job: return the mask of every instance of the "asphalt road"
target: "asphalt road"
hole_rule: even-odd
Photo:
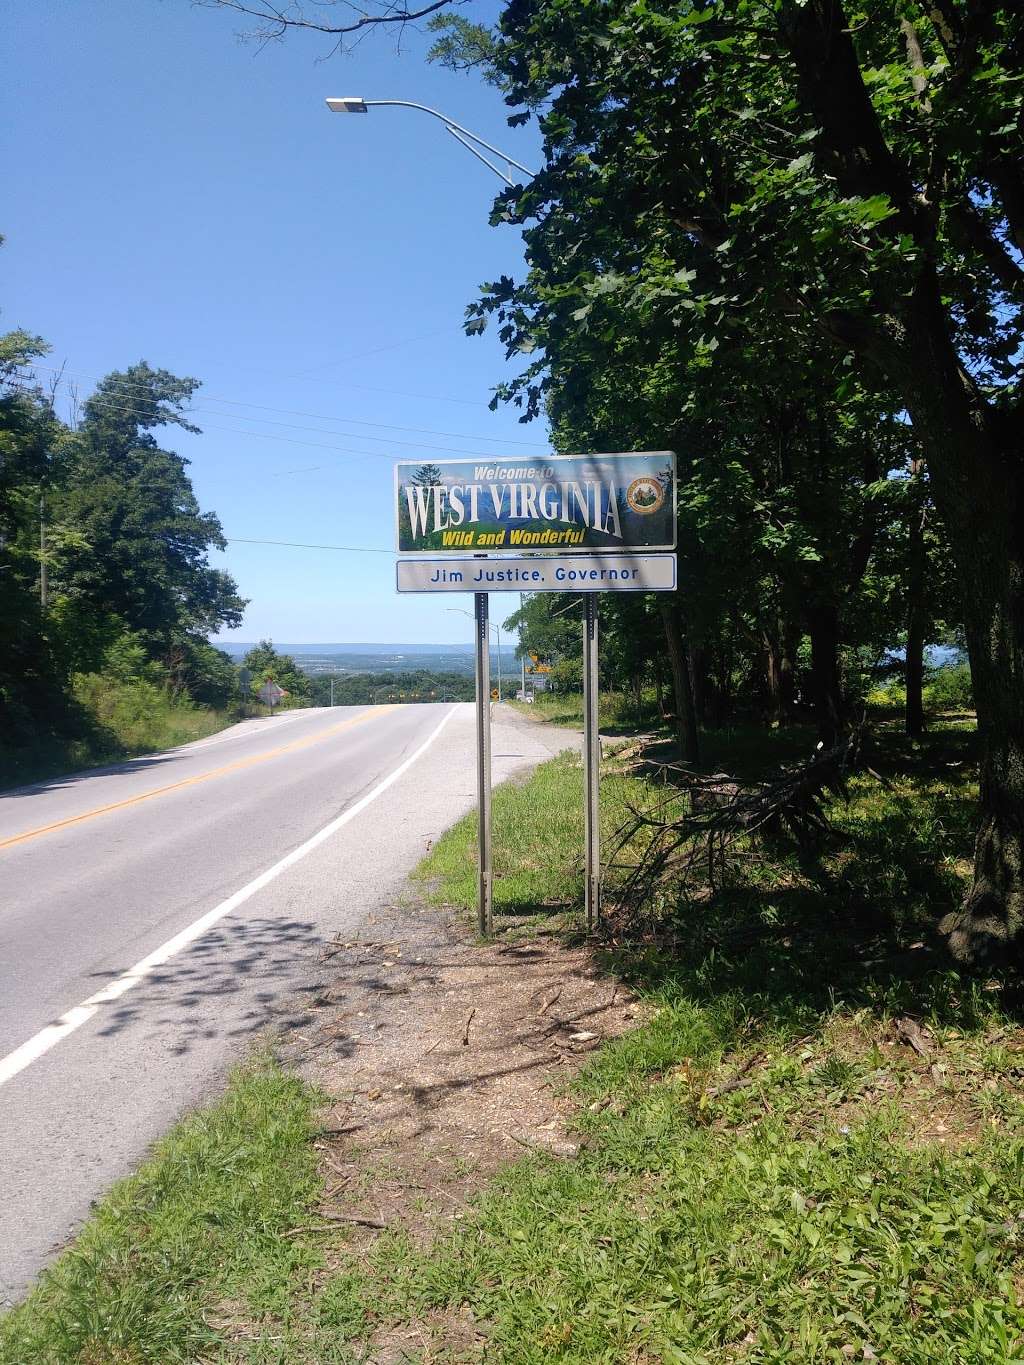
[[[77,774],[0,796],[0,1304],[15,1301],[80,1224],[94,1199],[137,1164],[148,1148],[185,1110],[217,1093],[230,1066],[269,1023],[302,1018],[304,992],[317,992],[317,953],[325,939],[363,934],[379,908],[401,894],[407,875],[433,839],[476,802],[473,707],[464,705],[320,708],[242,723],[207,740],[112,768]],[[495,783],[563,748],[571,738],[496,707],[492,742]]]

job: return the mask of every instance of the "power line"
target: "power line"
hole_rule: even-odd
[[[491,444],[532,446],[544,449],[546,443],[521,440],[381,423],[363,419],[321,414],[300,410],[283,409],[275,406],[255,403],[206,394],[202,401],[256,409],[260,411],[279,413],[286,416],[301,416],[323,421],[372,427],[381,430],[401,431],[412,434],[436,435],[467,441],[476,440]],[[80,378],[99,382],[110,376],[98,376],[82,371],[47,365],[41,362],[33,362],[32,368],[60,375],[74,375]],[[136,389],[148,393],[148,385],[119,379],[118,386],[124,389]],[[258,418],[243,418],[243,420],[270,420]],[[388,390],[370,390],[387,393]],[[98,401],[93,398],[82,401]],[[233,414],[218,414],[226,417]],[[356,433],[341,433],[347,435]]]
[[[223,538],[229,543],[239,543],[277,546],[295,548],[302,548],[349,552],[372,553],[393,555],[396,551],[372,547],[361,547],[293,542],[265,539],[234,537],[228,536]]]
[[[385,452],[356,450],[322,442],[314,442],[278,434],[247,430],[232,426],[224,426],[204,420],[202,430],[215,430],[248,437],[326,450],[341,454],[390,460],[395,457]],[[447,453],[463,458],[492,462],[496,460],[522,460],[535,457],[502,455],[491,451],[486,452],[460,449],[423,443],[364,436],[359,433],[338,433],[322,432],[326,435],[335,434],[352,438],[380,441],[385,444],[416,450]],[[90,399],[94,406],[142,417],[147,416],[147,410],[128,400]],[[186,408],[180,415],[204,417],[205,409]],[[273,423],[294,429],[314,431],[318,429],[286,424]],[[260,420],[265,422],[270,419],[250,418],[240,415],[237,420]],[[234,414],[217,413],[216,416],[234,417]]]
[[[444,327],[414,338],[408,338],[331,360],[282,377],[286,379],[301,379],[308,375],[338,365],[345,364],[409,345],[413,345],[450,332],[450,327]]]

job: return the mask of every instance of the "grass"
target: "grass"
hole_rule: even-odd
[[[234,710],[215,710],[172,695],[164,688],[146,681],[121,682],[98,673],[76,676],[60,732],[32,736],[27,742],[0,752],[0,786],[24,784],[50,776],[120,761],[133,756],[169,749],[213,734],[237,720]]]
[[[639,712],[632,694],[602,691],[599,696],[599,727],[606,735],[633,729],[639,725],[660,729],[667,725],[658,712],[653,692],[644,692]],[[582,730],[584,721],[582,693],[576,692],[564,693],[538,692],[533,703],[525,703],[512,700],[507,702],[522,714],[539,721]]]
[[[962,893],[971,834],[973,732],[951,722],[920,747],[886,734],[873,758],[889,785],[860,778],[830,812],[839,836],[814,870],[779,855],[739,869],[726,890],[696,906],[681,905],[645,944],[609,945],[608,964],[646,997],[652,1014],[641,1029],[603,1048],[573,1087],[587,1146],[575,1162],[535,1157],[504,1172],[457,1238],[420,1256],[397,1244],[378,1248],[397,1319],[423,1321],[433,1314],[467,1312],[487,1330],[488,1358],[511,1362],[835,1362],[875,1358],[902,1363],[1024,1361],[1024,1109],[1020,1081],[1024,1049],[1015,985],[965,979],[945,969],[919,938]],[[515,800],[556,843],[570,770],[563,759],[538,772]],[[434,894],[471,905],[454,853],[468,831],[456,829],[423,871],[441,878]],[[550,897],[573,864],[575,831],[564,842],[530,878],[539,898]],[[496,838],[518,875],[506,825],[511,808],[496,809]],[[923,1059],[899,1035],[907,1017],[919,1022]]]
[[[739,1002],[711,1009],[675,993],[658,997],[656,1017],[637,1034],[606,1049],[577,1086],[590,1146],[574,1163],[535,1158],[504,1173],[456,1242],[406,1266],[399,1303],[406,1315],[421,1317],[431,1309],[465,1307],[488,1328],[491,1358],[511,1362],[801,1362],[852,1360],[1006,1362],[1021,1357],[1024,1317],[1017,1294],[1023,1228],[1018,1216],[1024,1196],[1020,1101],[1005,1104],[1004,1128],[961,1154],[911,1147],[897,1105],[877,1107],[858,1122],[839,1124],[830,1119],[835,1094],[865,1081],[830,1064],[812,1066],[822,1047],[777,1033],[759,1083],[734,1096],[709,1101],[705,1084],[734,1048],[769,1041],[750,1037]]]
[[[577,906],[583,896],[583,774],[579,756],[567,752],[537,768],[527,784],[505,783],[494,791],[492,813],[494,829],[494,904],[497,914],[514,915],[548,913]],[[442,835],[413,876],[426,886],[427,898],[436,904],[473,905],[477,893],[476,812],[471,813]],[[631,783],[614,776],[604,783],[602,794],[602,823],[608,835],[624,819]]]
[[[871,763],[887,782],[858,778],[829,812],[838,834],[814,865],[775,850],[739,865],[716,895],[666,905],[659,925],[608,935],[604,964],[646,1001],[642,1025],[599,1050],[571,1084],[583,1146],[572,1160],[534,1154],[501,1172],[471,1211],[431,1246],[393,1229],[356,1248],[285,1230],[307,1226],[318,1187],[310,1152],[314,1096],[265,1065],[236,1080],[225,1104],[172,1134],[149,1167],[117,1190],[38,1292],[0,1327],[0,1362],[107,1365],[192,1359],[205,1362],[440,1361],[470,1327],[481,1335],[485,1360],[517,1365],[735,1365],[842,1365],[854,1359],[922,1365],[1024,1362],[1024,1039],[1017,982],[956,975],[928,949],[928,928],[962,893],[971,838],[973,729],[950,722],[917,746],[884,731]],[[579,902],[580,772],[565,755],[495,794],[496,896],[507,917],[550,913]],[[445,835],[420,870],[435,897],[470,908],[474,898],[471,819]],[[622,774],[603,782],[607,822],[646,788]],[[710,765],[746,747],[737,735],[722,737]]]
[[[320,1189],[311,1139],[316,1130],[313,1093],[262,1058],[234,1075],[221,1102],[181,1122],[137,1174],[117,1185],[94,1213],[71,1249],[62,1255],[25,1302],[0,1321],[0,1364],[8,1365],[156,1365],[218,1359],[234,1312],[250,1321],[272,1316],[275,1334],[287,1337],[293,1285],[321,1259],[306,1241],[283,1235],[308,1219],[308,1208]]]

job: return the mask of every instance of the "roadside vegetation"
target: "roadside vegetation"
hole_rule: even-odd
[[[308,1219],[306,1209],[320,1187],[313,1147],[315,1095],[265,1059],[258,1058],[233,1076],[224,1099],[178,1124],[136,1175],[120,1183],[103,1201],[76,1240],[25,1303],[0,1320],[0,1362],[7,1365],[135,1365],[237,1359],[217,1329],[217,1305],[242,1298],[254,1313],[286,1321],[295,1284],[319,1258],[304,1241],[289,1234]],[[290,1359],[278,1351],[262,1360]]]
[[[58,1365],[185,1360],[292,1363],[377,1360],[382,1342],[403,1340],[406,1360],[485,1359],[528,1365],[640,1362],[829,1362],[879,1359],[906,1365],[1024,1360],[1024,1031],[1015,979],[951,970],[933,931],[938,913],[957,903],[969,874],[976,735],[971,717],[936,718],[922,744],[907,741],[894,721],[877,723],[871,765],[826,801],[830,831],[814,858],[779,843],[733,859],[713,889],[669,895],[640,915],[615,903],[620,870],[611,869],[599,962],[641,1000],[639,1026],[600,1048],[568,1084],[581,1150],[570,1157],[532,1152],[500,1173],[441,1239],[427,1242],[392,1225],[366,1239],[316,1216],[324,1179],[341,1190],[330,1167],[315,1171],[316,1097],[265,1063],[236,1078],[223,1104],[182,1124],[138,1177],[119,1187],[38,1291],[0,1326],[2,1365],[28,1358]],[[510,942],[580,929],[580,761],[568,753],[494,795],[497,933]],[[474,819],[469,816],[440,839],[418,871],[426,895],[470,913],[475,895]],[[607,837],[632,809],[666,797],[665,776],[628,742],[606,761],[602,805]],[[708,768],[762,769],[766,738],[796,757],[815,735],[753,731],[706,735]]]
[[[39,338],[19,330],[0,337],[0,726],[0,785],[100,762],[210,732],[238,699],[236,672],[227,656],[206,641],[210,633],[239,624],[245,604],[230,576],[209,566],[208,551],[226,546],[217,516],[199,509],[183,457],[159,444],[153,433],[166,426],[196,431],[183,413],[199,384],[141,362],[107,376],[81,404],[73,394],[67,418],[58,412],[59,381],[46,360],[48,346]]]
[[[238,719],[238,712],[199,706],[186,697],[173,698],[167,690],[148,681],[125,682],[104,674],[80,674],[70,680],[67,708],[73,718],[69,733],[38,734],[0,756],[0,789],[171,748],[212,734]]]

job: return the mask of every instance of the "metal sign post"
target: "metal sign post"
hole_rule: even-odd
[[[475,620],[475,659],[478,805],[478,922],[481,935],[490,937],[493,927],[493,881],[491,827],[491,739],[489,625],[488,595],[484,592],[474,594]]]
[[[676,457],[670,450],[565,456],[397,462],[395,467],[396,587],[399,593],[474,593],[479,867],[478,919],[482,936],[493,931],[493,876],[491,830],[491,772],[489,592],[572,592],[584,596],[586,914],[588,929],[595,930],[601,914],[598,694],[598,592],[659,592],[676,590],[677,503]],[[497,700],[503,688],[499,635]],[[534,675],[533,693],[548,680]],[[525,661],[520,685],[526,694]]]
[[[585,792],[585,843],[586,865],[585,902],[587,930],[591,933],[597,928],[601,911],[600,809],[599,798],[600,770],[600,742],[598,718],[599,677],[598,670],[598,600],[596,592],[585,593],[583,682],[584,690],[584,770]]]

